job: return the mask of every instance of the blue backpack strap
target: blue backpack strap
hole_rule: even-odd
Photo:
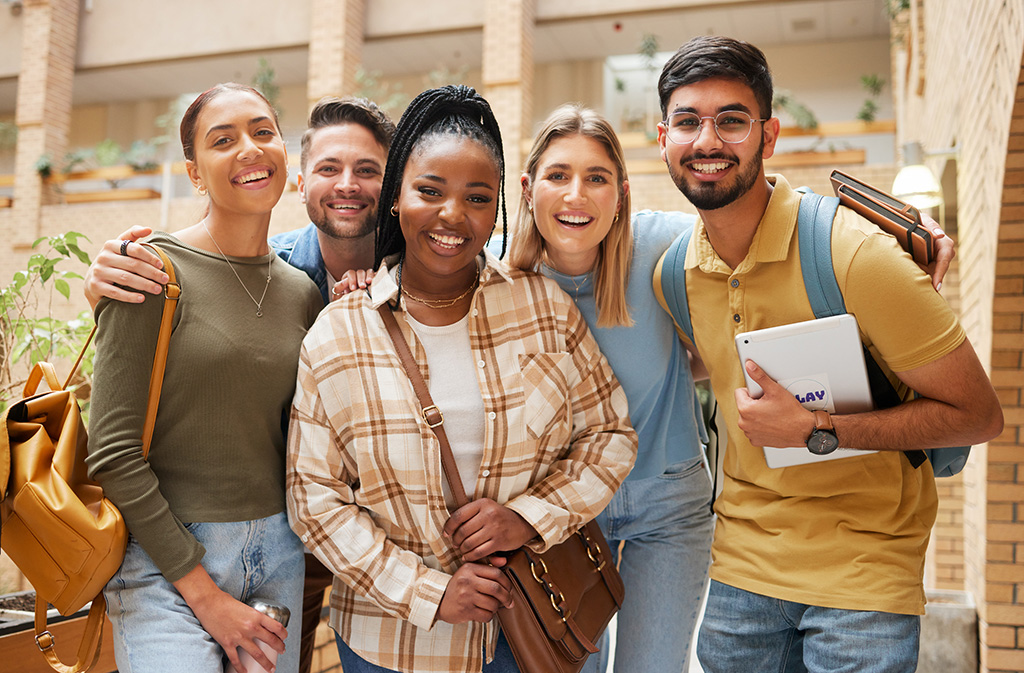
[[[797,222],[800,260],[805,289],[813,312],[816,318],[846,314],[845,304],[836,279],[832,262],[831,239],[832,224],[839,205],[839,199],[835,197],[826,197],[805,190],[800,201]]]
[[[686,285],[685,258],[694,227],[690,227],[682,232],[670,246],[666,252],[662,263],[661,280],[662,293],[672,316],[676,323],[680,327],[691,343],[695,343],[688,305]]]
[[[838,286],[832,263],[831,246],[831,235],[832,225],[839,203],[838,198],[821,196],[801,187],[802,196],[798,214],[798,223],[800,258],[805,289],[816,319],[846,313],[845,304]],[[931,463],[936,477],[952,476],[960,472],[966,463],[971,447],[949,447],[917,451],[906,451],[905,455],[913,467],[918,468],[927,458]],[[866,347],[865,359],[873,397],[878,408],[892,407],[902,402],[886,376]]]

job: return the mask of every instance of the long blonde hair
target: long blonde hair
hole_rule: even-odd
[[[559,107],[549,116],[535,139],[526,161],[525,170],[532,190],[541,157],[554,139],[579,135],[592,138],[604,146],[618,173],[619,208],[611,228],[599,246],[594,283],[599,327],[630,326],[634,323],[629,314],[626,298],[626,290],[633,250],[633,241],[630,217],[631,210],[629,194],[624,185],[627,178],[622,148],[610,123],[595,111],[578,104],[568,104]],[[524,193],[520,198],[519,211],[510,224],[510,265],[524,269],[536,269],[543,260],[545,249],[545,242],[538,229]]]

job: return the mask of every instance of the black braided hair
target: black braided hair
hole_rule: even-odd
[[[390,147],[380,194],[375,242],[374,268],[378,268],[385,257],[405,250],[405,242],[398,219],[391,211],[401,186],[402,177],[408,160],[414,150],[427,139],[443,136],[453,136],[467,138],[478,142],[492,154],[499,167],[499,198],[503,229],[502,258],[505,253],[507,226],[507,218],[504,194],[505,171],[502,142],[499,127],[488,102],[472,88],[464,85],[449,85],[421,92],[410,104],[400,119]]]

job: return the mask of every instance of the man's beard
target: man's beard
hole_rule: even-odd
[[[677,187],[698,210],[707,211],[719,209],[736,201],[752,188],[756,183],[763,165],[762,152],[764,143],[763,137],[757,151],[747,167],[737,174],[730,187],[717,182],[699,182],[693,186],[687,179],[685,164],[698,159],[715,159],[732,160],[720,155],[691,155],[675,165],[670,164],[668,168],[670,175]]]
[[[377,216],[375,207],[369,207],[361,220],[357,222],[346,222],[342,224],[331,220],[329,213],[331,209],[325,205],[321,204],[319,213],[313,212],[308,212],[310,219],[319,231],[334,239],[343,239],[362,238],[373,233],[376,226]]]

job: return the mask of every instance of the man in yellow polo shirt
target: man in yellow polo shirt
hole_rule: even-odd
[[[924,608],[923,560],[938,503],[931,466],[912,467],[903,451],[986,442],[1002,430],[1002,415],[993,388],[955,316],[895,240],[847,209],[840,207],[832,233],[833,265],[848,311],[856,315],[863,340],[891,380],[919,392],[920,398],[888,410],[817,419],[751,362],[740,363],[732,339],[741,332],[813,319],[801,274],[795,227],[800,197],[781,176],[765,176],[762,161],[773,154],[781,123],[771,116],[772,80],[763,53],[752,45],[720,37],[699,37],[682,46],[664,67],[658,86],[665,123],[659,124],[659,143],[671,177],[701,214],[685,257],[685,274],[695,345],[708,370],[727,425],[729,442],[724,455],[722,492],[718,498],[710,594],[698,644],[699,660],[707,673],[767,671],[915,671],[919,644],[919,617]],[[813,436],[849,448],[878,451],[839,460],[775,469],[766,467],[762,446],[804,447]],[[766,391],[757,401],[746,394],[743,366]],[[664,304],[659,265],[654,286]]]

